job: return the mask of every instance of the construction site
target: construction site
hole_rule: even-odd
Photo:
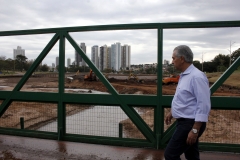
[[[200,138],[204,141],[214,141],[211,137],[225,138],[224,142],[240,143],[239,130],[236,130],[229,133],[228,130],[233,130],[228,126],[235,126],[240,124],[240,111],[224,111],[212,110],[210,116],[210,120],[208,124],[208,131]],[[157,95],[157,75],[127,75],[107,74],[106,78],[118,93],[120,94]],[[25,120],[29,122],[25,124],[25,128],[32,129],[36,129],[50,122],[54,119],[56,119],[56,114],[52,114],[51,116],[43,117],[45,110],[37,109],[39,110],[33,109],[35,105],[32,103],[23,110],[19,107],[14,107],[20,105],[16,102],[14,102],[0,119],[0,123],[1,127],[15,127],[19,128],[20,124],[19,119],[13,120],[13,117],[18,117],[20,116],[18,112],[24,112]],[[65,92],[80,94],[85,93],[90,94],[94,91],[99,91],[103,93],[108,93],[108,91],[102,82],[91,73],[73,74],[66,74],[65,85]],[[57,92],[58,84],[58,79],[57,74],[36,74],[31,77],[20,91],[41,92]],[[11,91],[20,80],[21,76],[9,76],[3,77],[0,78],[1,85],[0,90]],[[240,97],[240,89],[236,87],[231,87],[227,85],[222,85],[212,96],[227,96]],[[129,119],[126,119],[122,121],[125,132],[134,133],[134,138],[144,138],[142,135]],[[142,108],[141,116],[152,129],[153,127],[153,120],[149,117],[153,117],[153,109],[149,108]],[[176,80],[175,82],[162,85],[162,95],[174,95],[177,84]],[[73,105],[67,109],[67,114],[70,115],[80,112],[89,106],[81,107]],[[85,89],[85,91],[76,91],[76,89]],[[53,112],[50,107],[47,112]],[[221,124],[217,125],[219,120],[221,120]],[[167,114],[169,109],[166,110],[165,114]],[[35,113],[39,111],[39,115]],[[165,125],[165,129],[169,128]],[[234,141],[232,138],[234,133]],[[52,110],[57,109],[53,107]],[[26,109],[30,109],[27,112]],[[163,81],[167,78],[166,76]]]
[[[30,130],[37,130],[42,127],[47,125],[57,119],[57,115],[56,112],[57,108],[51,104],[38,103],[34,102],[17,102],[12,102],[12,103],[0,119],[0,127],[15,128],[21,128],[20,118],[24,116],[24,128]],[[240,140],[239,128],[240,122],[240,111],[232,110],[212,110],[209,117],[209,120],[206,131],[202,136],[200,140],[202,142],[224,143],[239,144]],[[137,75],[131,74],[127,75],[119,74],[104,74],[105,77],[119,94],[153,95],[157,95],[157,84],[158,80],[156,75]],[[97,91],[108,95],[108,90],[100,80],[92,72],[86,73],[80,73],[78,72],[73,74],[69,73],[65,75],[65,92],[70,93],[83,94],[81,93],[90,94],[94,93]],[[35,92],[58,92],[58,74],[35,74],[30,77],[20,91]],[[120,121],[123,127],[124,138],[146,139],[128,117]],[[162,78],[162,95],[174,95],[179,77],[170,75]],[[0,90],[5,91],[12,91],[22,77],[21,75],[10,76],[1,76],[0,81],[1,85]],[[240,97],[240,89],[237,87],[226,85],[222,85],[212,96],[225,96]],[[154,125],[154,111],[152,107],[148,108],[135,106],[137,107],[140,115],[153,131]],[[88,105],[79,105],[69,104],[66,108],[66,115],[69,116],[79,113],[92,107]],[[15,156],[3,151],[2,153],[5,158],[11,158]],[[169,112],[169,108],[165,108],[165,115]],[[164,125],[164,131],[170,126]],[[162,154],[162,152],[156,152],[156,154]],[[99,159],[97,158],[91,157],[90,159]],[[80,91],[77,89],[84,89]],[[34,156],[38,154],[37,151]]]

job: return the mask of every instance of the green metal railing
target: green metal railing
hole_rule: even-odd
[[[53,33],[54,35],[50,41],[36,59],[31,67],[22,78],[12,91],[0,91],[0,100],[4,100],[3,101],[0,107],[0,116],[3,115],[13,101],[54,103],[58,104],[57,115],[58,115],[57,124],[57,133],[36,131],[21,129],[0,128],[0,133],[24,136],[73,141],[104,144],[133,146],[159,148],[164,148],[172,134],[174,129],[174,124],[165,131],[164,130],[164,109],[170,107],[173,96],[162,95],[162,85],[160,81],[158,81],[157,88],[157,95],[123,95],[119,94],[83,52],[74,40],[69,34],[69,32],[103,31],[112,30],[126,30],[149,29],[156,29],[158,41],[157,62],[158,64],[162,64],[163,47],[163,29],[202,28],[235,27],[240,27],[240,21],[222,21],[218,22],[206,22],[172,23],[159,23],[137,24],[108,25],[96,26],[73,27],[29,30],[13,31],[4,31],[0,32],[0,36],[32,35],[37,34],[46,34]],[[110,105],[120,106],[124,112],[136,126],[146,139],[146,140],[126,138],[105,137],[97,136],[82,135],[66,134],[66,104],[73,104]],[[64,73],[65,67],[65,43],[66,39],[70,43],[94,72],[111,94],[78,94],[64,93],[64,82],[65,77]],[[57,42],[59,40],[59,74],[58,82],[59,84],[58,93],[50,93],[32,92],[20,91],[23,86],[38,66]],[[240,110],[240,97],[211,97],[212,109],[229,110]],[[154,130],[152,130],[134,109],[133,106],[147,106],[154,107]],[[228,151],[239,152],[240,150],[240,144],[201,143],[200,145],[201,149],[206,150]],[[211,93],[214,93],[233,72],[240,64],[240,58],[238,58],[211,88]],[[162,65],[158,65],[157,79],[162,79]],[[224,105],[229,102],[228,108]]]

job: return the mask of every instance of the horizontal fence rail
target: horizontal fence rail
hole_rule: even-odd
[[[5,134],[72,141],[105,144],[143,147],[164,148],[168,142],[175,128],[175,122],[170,126],[164,125],[164,117],[170,109],[173,95],[162,95],[162,85],[160,79],[162,79],[162,66],[158,64],[157,77],[158,81],[157,86],[157,95],[129,95],[119,94],[112,85],[85,54],[75,41],[69,34],[69,32],[85,32],[98,31],[121,30],[156,29],[158,42],[157,63],[162,65],[163,46],[163,29],[205,28],[240,27],[240,21],[217,21],[215,22],[188,22],[166,23],[128,24],[71,27],[12,31],[1,31],[0,36],[12,36],[42,34],[54,34],[52,38],[39,55],[30,68],[19,81],[12,91],[0,91],[0,133]],[[211,101],[212,111],[210,115],[208,128],[204,134],[200,144],[202,150],[223,151],[240,152],[240,142],[234,140],[240,130],[239,123],[235,119],[240,118],[240,97],[224,97],[212,96]],[[69,93],[65,92],[65,44],[67,40],[94,72],[110,93],[106,94],[89,94],[83,93],[79,94]],[[56,92],[34,92],[22,91],[21,89],[33,74],[36,69],[57,42],[59,42],[59,71],[58,75],[51,76],[45,75],[34,75],[38,78],[54,78],[58,84]],[[211,87],[211,94],[213,94],[223,83],[240,65],[240,56],[222,75]],[[209,137],[219,136],[225,134],[226,139],[217,138],[212,141]],[[99,116],[103,116],[107,117],[108,121],[100,121],[95,118]],[[144,112],[151,114],[148,119],[139,113]],[[119,123],[115,124],[109,123],[114,119],[118,119]],[[228,121],[232,115],[236,116],[233,122]],[[124,127],[129,127],[129,132],[123,132]],[[238,130],[236,132],[229,134],[232,130]],[[212,129],[217,127],[217,131]],[[215,122],[221,122],[216,125]],[[224,129],[223,133],[219,131]],[[225,125],[225,129],[221,124]]]

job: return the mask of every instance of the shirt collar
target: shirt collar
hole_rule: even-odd
[[[192,63],[185,71],[180,74],[182,75],[186,75],[190,73],[192,72],[190,71],[192,71],[194,67]]]

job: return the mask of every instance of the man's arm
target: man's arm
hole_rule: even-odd
[[[199,131],[202,125],[202,122],[195,122],[193,126],[194,129],[197,129],[197,133],[193,133],[193,131],[191,130],[188,135],[186,142],[188,145],[191,145],[197,142],[195,141],[197,140]]]
[[[173,117],[172,116],[171,109],[170,111],[166,117],[165,119],[165,123],[168,125],[171,124],[171,120]]]

